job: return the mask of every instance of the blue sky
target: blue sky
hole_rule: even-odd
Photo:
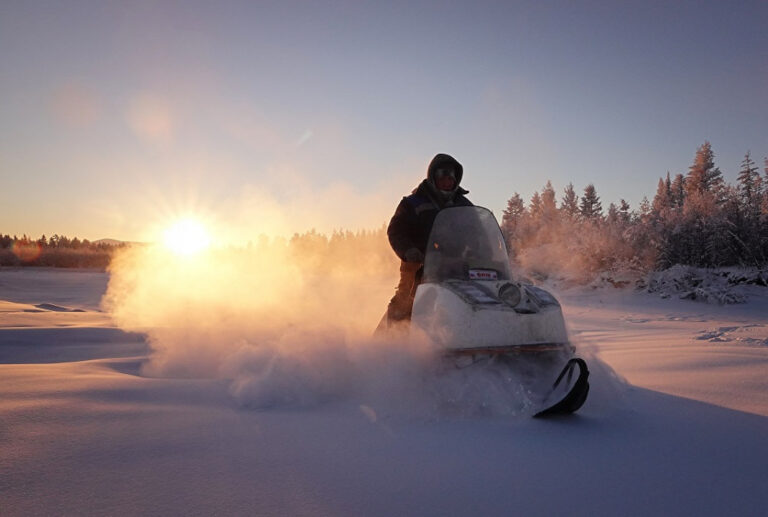
[[[686,171],[703,140],[712,142],[718,165],[731,182],[747,149],[761,166],[768,147],[768,6],[761,2],[5,2],[0,6],[0,233],[60,233],[88,238],[141,239],[145,229],[182,210],[204,212],[225,226],[254,222],[244,233],[259,232],[257,221],[282,217],[284,230],[372,227],[387,221],[400,197],[417,185],[430,158],[437,152],[449,152],[465,165],[465,184],[475,202],[499,213],[515,190],[527,199],[550,178],[559,194],[569,181],[579,190],[593,182],[605,205],[625,197],[635,208],[644,195],[652,197],[660,175]]]

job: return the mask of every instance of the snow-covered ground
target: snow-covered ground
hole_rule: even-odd
[[[573,339],[591,365],[593,393],[577,416],[541,421],[500,411],[491,401],[466,396],[459,411],[446,408],[440,396],[408,393],[426,385],[414,383],[403,353],[388,361],[385,349],[360,362],[390,372],[386,377],[374,371],[375,385],[348,381],[308,404],[254,403],[226,377],[146,377],[140,367],[151,352],[142,335],[122,332],[99,307],[108,279],[106,273],[28,269],[0,271],[0,515],[741,515],[765,515],[768,498],[768,289],[752,287],[747,304],[721,306],[618,289],[572,289],[560,294]],[[298,364],[304,374],[276,376],[272,391],[297,389],[285,383],[330,375],[339,376],[336,369]],[[308,383],[303,392],[327,388],[328,383]]]

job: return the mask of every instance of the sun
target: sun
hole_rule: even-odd
[[[178,254],[187,256],[196,254],[209,247],[210,243],[210,238],[209,233],[204,224],[198,220],[193,218],[185,218],[175,222],[164,231],[163,238],[163,242],[166,247],[173,252]]]

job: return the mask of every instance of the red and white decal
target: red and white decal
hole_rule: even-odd
[[[498,275],[495,270],[473,269],[469,271],[469,278],[473,280],[498,280]]]

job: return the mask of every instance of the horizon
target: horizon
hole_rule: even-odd
[[[238,240],[222,240],[218,239],[214,228],[205,228],[206,233],[210,233],[212,247],[247,246],[257,240],[265,238],[272,240],[289,239],[296,236],[302,236],[315,233],[328,238],[337,233],[344,233],[349,232],[356,234],[363,232],[375,232],[386,229],[387,221],[383,221],[379,224],[374,226],[353,228],[335,227],[320,229],[315,227],[295,228],[286,233],[271,233],[265,232],[243,236]],[[65,237],[71,240],[75,239],[86,240],[93,244],[105,243],[110,244],[150,244],[161,241],[165,238],[163,235],[173,223],[188,222],[183,216],[167,220],[167,227],[155,227],[155,231],[148,240],[128,240],[116,239],[108,236],[95,239],[82,238],[78,235],[69,235],[65,233],[53,232],[46,234],[35,235],[27,233],[16,233],[4,232],[0,227],[0,236],[6,236],[11,237],[15,240],[23,240],[25,236],[32,242],[44,237],[48,239],[54,236]],[[618,210],[620,200],[604,200],[595,185],[598,201],[602,206],[603,217],[607,213],[609,204],[614,204]],[[635,206],[629,205],[629,212],[635,214],[640,213],[642,201],[653,202],[654,196],[644,195],[640,203]],[[559,189],[554,185],[558,210],[563,209],[562,202],[563,189]],[[764,158],[764,167],[758,167],[759,174],[768,180],[768,158]],[[490,208],[500,225],[502,221],[503,209],[498,211]],[[731,182],[727,175],[723,173],[723,177],[727,185],[737,186],[736,182]],[[577,199],[581,199],[585,190],[574,187],[577,195]],[[522,198],[526,210],[530,208],[531,199]],[[543,193],[545,185],[552,180],[547,180],[535,194]],[[201,221],[196,217],[191,217],[195,224]],[[666,175],[657,179],[664,180]]]

